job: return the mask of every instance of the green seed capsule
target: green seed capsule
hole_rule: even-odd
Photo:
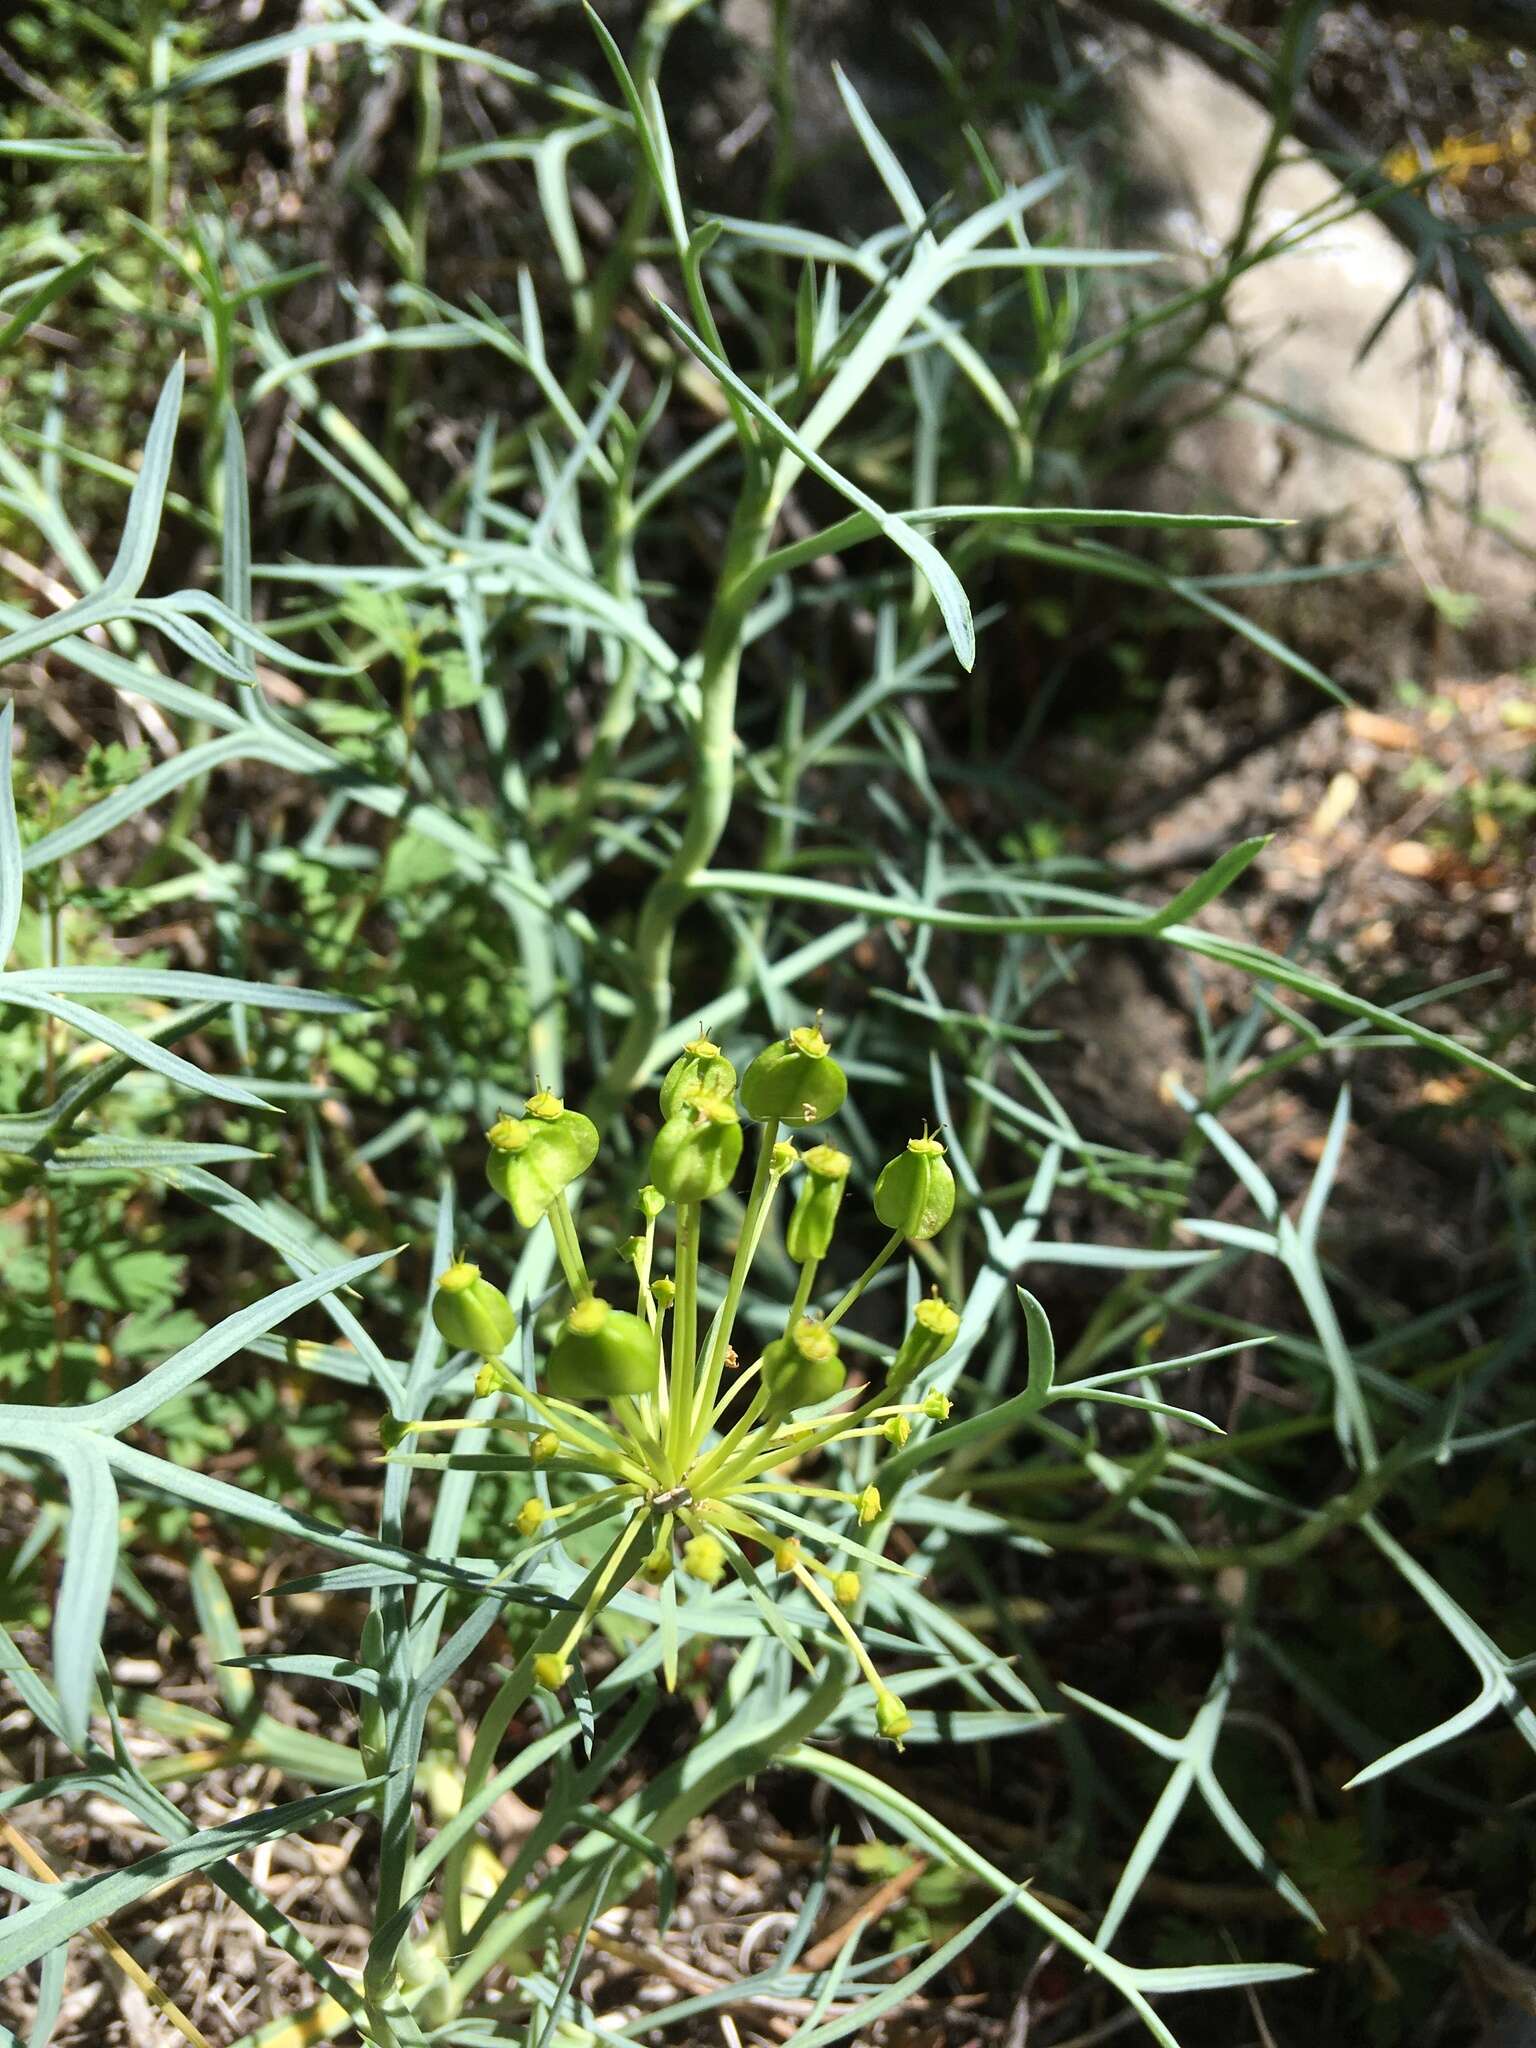
[[[599,1140],[596,1128],[587,1117],[567,1109],[561,1099],[543,1090],[528,1100],[525,1120],[500,1117],[487,1134],[492,1150],[486,1168],[491,1185],[508,1201],[523,1228],[533,1228],[568,1185],[586,1171],[597,1154]]]
[[[847,1610],[856,1606],[862,1594],[862,1585],[858,1572],[851,1570],[845,1570],[836,1574],[833,1581],[833,1592],[838,1605]]]
[[[838,1343],[834,1332],[813,1318],[806,1317],[797,1322],[789,1335],[770,1344],[763,1354],[762,1373],[771,1411],[782,1413],[826,1401],[843,1389],[847,1371],[840,1360]]]
[[[912,1726],[911,1716],[898,1696],[889,1691],[882,1691],[876,1697],[876,1722],[878,1733],[883,1737],[896,1743],[899,1749]]]
[[[685,1098],[677,1113],[667,1119],[656,1136],[649,1161],[652,1181],[670,1201],[680,1204],[694,1204],[721,1192],[730,1183],[741,1157],[743,1140],[736,1109],[727,1099],[695,1092]]]
[[[516,1315],[502,1292],[482,1278],[478,1266],[459,1261],[440,1274],[431,1307],[434,1324],[447,1343],[487,1359],[501,1355],[517,1329]]]
[[[851,1161],[848,1155],[823,1143],[805,1152],[802,1161],[805,1173],[786,1232],[786,1247],[789,1257],[797,1263],[824,1258],[830,1249],[839,1208],[846,1190]]]
[[[675,1298],[676,1286],[671,1276],[661,1274],[650,1282],[650,1292],[659,1312],[664,1313],[671,1308]]]
[[[654,1185],[648,1184],[640,1188],[637,1199],[639,1207],[647,1220],[655,1220],[660,1217],[666,1206],[666,1197]]]
[[[909,1239],[925,1240],[933,1237],[949,1220],[955,1207],[956,1191],[954,1177],[945,1160],[945,1147],[926,1135],[909,1141],[905,1153],[885,1165],[877,1179],[874,1192],[874,1210],[880,1221]]]
[[[830,1045],[817,1026],[797,1027],[784,1039],[769,1046],[753,1060],[741,1082],[740,1097],[745,1112],[757,1122],[778,1121],[801,1127],[823,1121],[835,1114],[846,1098],[847,1080],[840,1066],[830,1056]]]
[[[960,1325],[960,1317],[956,1310],[935,1294],[918,1302],[914,1310],[912,1322],[893,1360],[888,1377],[888,1390],[895,1391],[909,1383],[918,1373],[951,1350]]]
[[[554,1652],[543,1652],[534,1657],[534,1673],[537,1684],[553,1692],[557,1692],[565,1686],[569,1678],[570,1668],[565,1658]]]
[[[795,1164],[800,1156],[793,1143],[787,1140],[780,1140],[772,1146],[770,1156],[770,1173],[777,1179],[781,1179]]]
[[[543,1501],[536,1497],[531,1497],[524,1501],[515,1518],[515,1526],[524,1537],[531,1537],[537,1534],[549,1512]]]
[[[614,1308],[598,1298],[587,1298],[573,1306],[548,1358],[547,1386],[552,1395],[570,1401],[597,1400],[652,1392],[659,1382],[658,1339],[641,1317]]]
[[[675,1115],[686,1097],[696,1092],[730,1099],[736,1084],[736,1071],[732,1064],[706,1035],[690,1042],[669,1070],[660,1088],[660,1105],[664,1119]]]
[[[856,1509],[859,1526],[867,1526],[878,1520],[882,1510],[882,1502],[878,1488],[873,1484],[869,1484],[859,1493]]]

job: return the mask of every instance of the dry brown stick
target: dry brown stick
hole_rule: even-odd
[[[132,1955],[98,1921],[86,1930],[103,1948],[116,1965],[193,2048],[211,2048],[206,2038],[194,2023],[154,1981]],[[31,1871],[45,1883],[57,1884],[63,1882],[39,1851],[7,1821],[0,1819],[0,1838]]]
[[[875,1887],[840,1926],[807,1951],[797,1969],[803,1972],[816,1972],[828,1966],[863,1929],[882,1916],[913,1887],[929,1867],[930,1858],[920,1855],[894,1876]]]

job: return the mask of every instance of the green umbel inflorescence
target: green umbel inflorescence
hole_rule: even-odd
[[[829,1526],[831,1563],[775,1523],[784,1502],[874,1533],[888,1512],[875,1480],[852,1492],[822,1482],[821,1453],[854,1435],[900,1450],[918,1427],[949,1414],[942,1390],[907,1399],[908,1389],[955,1344],[961,1318],[937,1293],[917,1303],[878,1389],[851,1380],[836,1327],[902,1242],[930,1240],[954,1211],[955,1184],[940,1143],[925,1130],[877,1175],[870,1206],[892,1235],[866,1272],[829,1307],[819,1308],[818,1271],[831,1252],[854,1176],[851,1155],[824,1139],[799,1152],[789,1133],[830,1120],[846,1101],[847,1081],[818,1022],[795,1029],[751,1058],[740,1080],[724,1051],[701,1030],[665,1074],[635,1234],[606,1246],[604,1271],[635,1286],[634,1307],[620,1307],[594,1290],[568,1191],[593,1164],[599,1142],[592,1122],[543,1088],[487,1131],[487,1177],[525,1229],[548,1223],[569,1297],[550,1328],[533,1331],[545,1364],[526,1380],[504,1357],[518,1325],[511,1303],[471,1264],[459,1260],[438,1277],[432,1319],[447,1345],[479,1359],[476,1397],[508,1400],[507,1412],[455,1421],[385,1421],[387,1450],[434,1431],[479,1428],[512,1445],[508,1468],[543,1477],[510,1518],[510,1534],[528,1546],[553,1542],[565,1516],[621,1518],[620,1532],[578,1604],[553,1618],[529,1651],[524,1684],[560,1689],[592,1619],[628,1580],[668,1591],[677,1568],[697,1596],[768,1559],[785,1594],[802,1595],[851,1649],[874,1693],[876,1730],[899,1745],[912,1720],[875,1668],[856,1629],[865,1583],[844,1561],[848,1538]],[[737,1311],[783,1184],[797,1178],[782,1244],[800,1279],[777,1338],[749,1347],[741,1342]],[[761,1128],[727,1274],[700,1292],[704,1206],[729,1192],[742,1170],[743,1114]],[[867,1536],[857,1548],[877,1568],[891,1569]],[[710,1320],[699,1312],[705,1294],[720,1307]]]

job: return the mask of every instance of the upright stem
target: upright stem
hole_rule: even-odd
[[[632,944],[628,979],[633,1007],[630,1020],[587,1107],[600,1129],[611,1120],[649,1064],[655,1039],[671,1014],[671,956],[678,922],[692,900],[692,883],[713,857],[729,818],[734,784],[736,698],[745,618],[751,599],[743,587],[750,572],[766,553],[771,527],[760,476],[745,478],[727,544],[725,561],[701,647],[700,712],[694,731],[690,802],[676,851],[644,897]]]
[[[692,1421],[696,1430],[713,1410],[718,1395],[731,1333],[744,1287],[764,1229],[775,1184],[772,1169],[772,1157],[779,1126],[777,1120],[771,1120],[762,1126],[759,1155],[724,1301],[716,1320]]]
[[[694,1481],[695,1491],[707,1488],[736,1451],[765,1409],[769,1399],[766,1387],[760,1384],[745,1411],[723,1439],[700,1465]]]
[[[785,1336],[789,1333],[805,1314],[821,1260],[809,1257],[802,1265],[796,1292],[785,1326]]]
[[[63,1401],[63,1374],[69,1310],[65,1295],[61,1239],[58,1212],[51,1181],[45,1179],[42,1185],[52,1342],[49,1388],[49,1401],[56,1406]],[[43,1014],[42,1023],[44,1058],[44,1104],[51,1109],[57,1097],[57,1052],[56,1021],[51,1014]],[[62,962],[61,917],[59,902],[50,885],[44,916],[46,963],[54,967]]]
[[[676,1287],[673,1321],[667,1448],[673,1479],[681,1479],[692,1423],[697,1337],[697,1289],[699,1246],[700,1204],[680,1203],[677,1210]]]
[[[588,1299],[594,1291],[586,1268],[573,1217],[566,1194],[561,1192],[547,1213],[553,1233],[561,1266],[568,1284],[578,1301]]]
[[[609,1596],[614,1584],[627,1578],[640,1561],[637,1539],[643,1537],[649,1510],[642,1506],[626,1525],[605,1555],[593,1568],[582,1587],[578,1612],[569,1620],[564,1612],[549,1622],[502,1683],[477,1730],[464,1776],[462,1804],[470,1804],[488,1778],[500,1743],[512,1719],[533,1692],[535,1656],[549,1651],[565,1657]],[[473,1835],[466,1834],[445,1861],[442,1894],[451,1952],[461,1949],[464,1932],[462,1887],[464,1867]]]

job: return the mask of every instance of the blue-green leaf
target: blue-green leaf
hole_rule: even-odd
[[[16,936],[22,904],[22,873],[21,846],[15,808],[12,768],[13,705],[8,701],[0,711],[0,968],[8,956]]]

